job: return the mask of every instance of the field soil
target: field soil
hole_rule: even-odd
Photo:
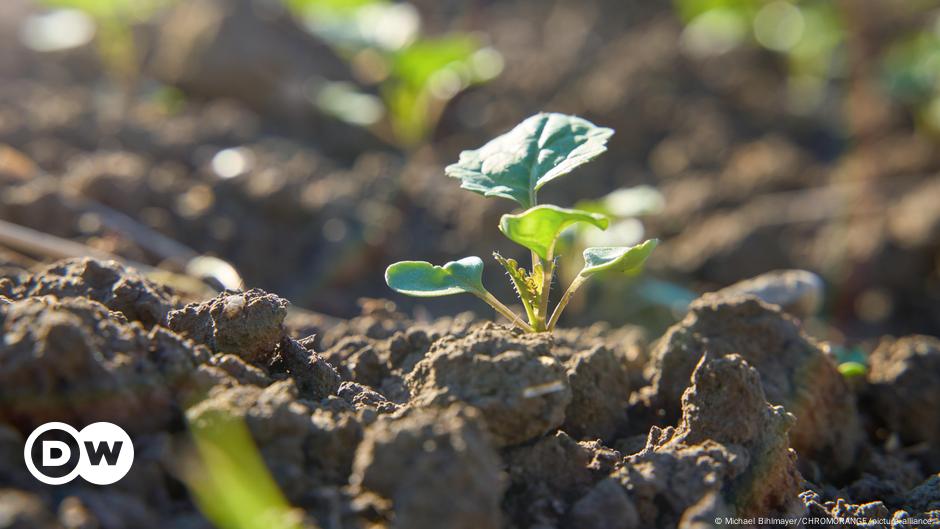
[[[31,271],[7,272],[0,283],[0,520],[5,528],[210,528],[191,503],[180,466],[191,443],[187,427],[227,415],[243,420],[271,474],[306,525],[327,528],[433,528],[568,527],[577,528],[712,527],[717,517],[811,518],[874,520],[864,527],[936,527],[940,520],[940,424],[934,411],[940,396],[940,340],[923,336],[884,339],[874,351],[869,375],[846,380],[839,372],[827,346],[805,335],[797,318],[754,296],[718,292],[698,298],[685,318],[652,344],[639,328],[595,326],[532,336],[467,314],[426,322],[413,322],[385,300],[364,301],[361,316],[339,321],[293,310],[285,299],[256,289],[185,304],[174,292],[116,263],[77,258]],[[80,426],[101,420],[121,424],[131,435],[138,455],[130,474],[112,487],[94,487],[79,480],[61,487],[45,487],[29,476],[22,462],[23,442],[30,429],[52,420]]]
[[[0,218],[152,265],[171,262],[178,252],[161,251],[101,209],[116,211],[197,253],[219,256],[234,264],[248,284],[278,293],[302,307],[349,318],[357,313],[357,298],[388,296],[382,273],[389,263],[410,258],[441,263],[471,255],[525,257],[496,231],[499,216],[512,210],[508,201],[470,195],[442,173],[462,149],[475,148],[538,111],[574,113],[616,130],[606,155],[542,190],[540,200],[568,207],[625,186],[648,184],[663,192],[665,209],[642,218],[647,234],[664,240],[648,267],[655,276],[700,293],[775,269],[803,268],[816,272],[831,286],[824,301],[827,318],[840,335],[871,340],[885,334],[940,333],[940,208],[940,160],[932,137],[917,130],[910,110],[889,98],[870,60],[896,37],[903,13],[887,0],[875,0],[854,15],[858,24],[874,26],[856,51],[858,74],[832,79],[820,107],[798,111],[787,102],[788,75],[784,59],[746,45],[719,56],[703,57],[683,46],[683,27],[668,2],[604,0],[546,5],[540,0],[483,3],[461,14],[432,2],[417,2],[430,35],[452,30],[483,31],[507,62],[503,75],[492,82],[466,91],[449,104],[426,145],[405,150],[318,113],[307,103],[275,98],[295,85],[293,76],[257,76],[258,70],[343,78],[347,74],[313,38],[300,38],[287,20],[268,11],[275,2],[196,0],[138,30],[143,74],[137,86],[123,87],[101,66],[94,45],[46,55],[23,47],[17,26],[32,9],[28,0],[9,0],[0,40],[0,170]],[[592,302],[570,308],[567,323],[638,321],[621,300],[631,294],[616,284],[590,285]],[[202,26],[178,21],[198,16],[231,19],[231,29],[217,36],[229,45],[186,47]],[[496,263],[487,267],[485,282],[501,299],[513,295]],[[437,316],[458,314],[467,304],[452,298],[422,304]],[[184,72],[167,72],[159,58],[186,56]],[[212,161],[226,148],[235,165],[220,169]],[[248,53],[232,43],[248,39],[258,44]],[[668,314],[649,323],[664,329],[674,318]],[[402,298],[399,306],[410,312],[416,302]],[[181,87],[182,96],[153,79]]]
[[[483,32],[506,61],[502,76],[457,95],[425,143],[408,149],[318,113],[296,90],[306,75],[347,79],[347,66],[265,0],[193,0],[134,29],[141,56],[139,80],[124,84],[102,65],[95,45],[45,54],[24,47],[19,28],[36,7],[29,0],[4,0],[0,20],[0,219],[143,265],[137,269],[106,259],[59,259],[37,249],[0,247],[0,529],[209,529],[185,483],[192,425],[212,424],[221,414],[243,420],[275,481],[305,526],[328,529],[707,528],[726,517],[814,518],[809,527],[940,527],[940,350],[940,328],[940,161],[934,137],[918,129],[912,110],[890,99],[875,60],[909,23],[896,0],[870,0],[851,14],[859,29],[845,74],[827,81],[820,105],[800,109],[791,105],[786,59],[749,45],[710,57],[689,49],[671,1],[623,0],[476,2],[414,1],[431,36],[454,30]],[[586,286],[553,336],[526,335],[462,310],[481,308],[462,296],[430,301],[390,296],[382,271],[397,259],[445,261],[472,255],[524,258],[495,228],[511,203],[472,195],[443,175],[443,166],[538,111],[575,113],[616,131],[605,156],[547,187],[539,198],[567,207],[622,187],[647,184],[663,192],[664,208],[640,219],[648,236],[663,239],[645,272],[668,292],[691,293],[687,310],[661,298],[649,313],[636,312],[649,299],[617,282]],[[138,455],[131,473],[114,486],[41,486],[23,467],[23,443],[33,428],[48,421],[118,423],[130,433]],[[232,264],[251,289],[204,296],[152,270],[180,271],[193,256],[217,256]],[[803,293],[777,297],[742,280],[786,268],[811,271]],[[866,375],[846,378],[837,370],[847,351],[869,358]],[[513,294],[494,262],[483,280],[501,300]],[[220,21],[217,45],[202,47],[206,22]]]

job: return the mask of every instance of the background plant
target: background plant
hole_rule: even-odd
[[[676,11],[686,24],[683,40],[686,48],[692,53],[706,55],[723,53],[741,44],[752,43],[784,57],[789,71],[790,105],[803,112],[811,111],[823,102],[827,86],[832,80],[843,75],[845,71],[844,57],[845,25],[837,3],[824,0],[675,0]]]
[[[340,83],[330,84],[315,96],[318,105],[324,110],[342,119],[358,124],[385,128],[395,142],[407,146],[420,142],[433,130],[447,102],[467,87],[493,79],[502,70],[502,59],[499,53],[484,44],[477,35],[460,32],[431,37],[421,34],[421,18],[416,8],[405,2],[391,2],[387,0],[285,0],[287,5],[302,21],[305,27],[328,43],[350,62],[354,73],[367,85],[377,85],[380,101],[351,85]]]
[[[65,9],[76,9],[86,14],[94,21],[96,28],[96,42],[102,62],[110,74],[129,92],[139,77],[141,58],[133,33],[134,24],[147,21],[160,10],[172,4],[176,0],[41,0],[41,3],[49,7]]]
[[[195,452],[184,467],[183,478],[200,510],[218,529],[256,529],[262,527],[273,529],[303,529],[308,526],[302,522],[303,512],[291,507],[271,475],[243,420],[225,412],[210,412],[188,422]]]
[[[602,246],[586,248],[583,252],[584,266],[574,278],[551,313],[548,309],[562,233],[570,226],[582,223],[604,230],[608,228],[609,220],[606,215],[589,211],[538,204],[537,193],[546,184],[569,173],[604,152],[613,130],[597,126],[582,118],[554,113],[541,113],[527,119],[510,131],[492,140],[479,149],[461,152],[458,162],[445,168],[447,175],[461,180],[461,187],[479,194],[510,199],[527,209],[521,213],[502,215],[499,230],[511,240],[530,250],[532,262],[529,269],[520,266],[517,261],[494,254],[495,258],[507,272],[526,313],[526,322],[491,294],[482,284],[483,262],[478,256],[467,257],[438,267],[423,261],[406,261],[393,264],[386,270],[386,281],[393,290],[412,296],[433,297],[464,293],[474,294],[526,332],[551,332],[574,293],[590,278],[604,272],[632,273],[640,268],[658,243],[654,239],[631,246]]]
[[[937,66],[940,55],[940,20],[935,13],[936,3],[916,0],[899,4],[893,22],[900,26],[895,37],[885,42],[866,29],[866,19],[872,17],[858,2],[832,2],[824,0],[675,0],[676,11],[686,25],[682,39],[688,52],[700,55],[719,55],[737,46],[751,43],[785,58],[789,74],[788,87],[790,108],[804,114],[832,106],[829,94],[844,97],[845,85],[858,81],[851,77],[867,70],[869,60],[882,70],[890,96],[910,109],[921,127],[933,133],[940,133],[940,72]]]
[[[936,21],[929,27],[902,38],[892,46],[887,54],[885,62],[885,71],[891,93],[899,100],[912,108],[921,126],[935,134],[940,134],[940,16]]]

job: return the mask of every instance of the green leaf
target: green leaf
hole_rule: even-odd
[[[350,17],[355,15],[355,12],[368,6],[383,5],[387,3],[385,0],[285,0],[286,6],[295,12],[303,14],[325,14],[335,16],[345,15]]]
[[[435,106],[451,98],[471,84],[484,80],[474,72],[474,58],[481,48],[480,43],[472,35],[452,34],[431,39],[422,38],[393,53],[389,65],[391,76],[382,86],[383,98],[388,106],[393,128],[397,139],[405,144],[414,144],[427,136],[436,122]],[[435,82],[439,85],[435,91]]]
[[[158,9],[170,5],[170,0],[40,0],[40,3],[49,7],[77,9],[84,12],[90,16],[99,20],[128,19],[128,22],[135,20],[145,20]]]
[[[626,247],[597,247],[587,248],[583,253],[585,265],[579,275],[587,277],[603,271],[628,272],[639,268],[647,259],[658,244],[658,239],[651,239],[637,245]]]
[[[440,37],[420,39],[394,54],[391,66],[392,72],[395,77],[408,85],[417,89],[425,89],[435,75],[444,70],[453,69],[458,82],[463,82],[459,74],[459,70],[468,68],[473,55],[481,46],[475,37],[470,35],[460,34],[453,34]]]
[[[514,200],[525,208],[532,207],[536,192],[547,183],[568,173],[607,150],[607,141],[613,133],[612,129],[599,127],[582,118],[555,113],[541,113],[527,119],[510,131],[492,140],[479,149],[462,152],[457,163],[448,166],[445,170],[447,175],[462,180],[462,188],[487,196],[497,196]]]
[[[470,293],[478,295],[485,295],[486,291],[482,284],[483,261],[478,257],[473,256],[446,263],[443,267],[422,261],[404,261],[393,264],[387,268],[385,276],[387,284],[394,290],[404,294],[420,297],[436,297],[464,293]]]
[[[628,226],[623,221],[644,215],[659,213],[664,208],[665,200],[661,192],[652,186],[638,185],[640,186],[620,188],[598,199],[578,201],[573,208],[605,215],[611,218],[612,228],[616,228],[619,223],[622,228]],[[613,229],[605,236],[614,236]]]
[[[591,224],[601,229],[606,229],[609,221],[604,215],[579,210],[562,208],[550,205],[544,205],[531,208],[519,214],[502,216],[499,228],[509,239],[535,252],[543,259],[548,259],[548,255],[553,252],[555,242],[565,228],[575,223],[582,222]]]
[[[842,363],[838,367],[839,372],[846,378],[864,377],[867,373],[867,368],[863,363],[851,361]]]

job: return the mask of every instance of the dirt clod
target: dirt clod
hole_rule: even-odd
[[[700,502],[710,494],[720,493],[724,506],[741,516],[756,514],[788,513],[796,509],[796,498],[802,479],[796,469],[795,458],[787,443],[787,432],[793,424],[793,417],[778,406],[773,406],[766,401],[758,372],[737,355],[715,358],[707,355],[701,359],[692,377],[692,385],[683,395],[682,418],[677,428],[651,429],[646,448],[629,458],[614,476],[629,493],[636,506],[643,526],[674,526],[688,509],[701,507]],[[741,415],[740,420],[728,421],[731,415]],[[743,431],[739,428],[745,421],[748,425]]]
[[[559,526],[565,514],[575,501],[587,494],[595,483],[603,479],[621,464],[622,456],[619,452],[603,446],[599,442],[577,441],[561,430],[553,435],[544,437],[533,444],[512,448],[503,453],[510,479],[511,498],[505,501],[506,507],[518,524],[525,526]]]
[[[391,413],[400,409],[400,406],[391,402],[379,393],[367,387],[357,383],[346,381],[341,384],[338,390],[337,395],[358,410],[365,408],[371,408],[380,413]]]
[[[279,377],[291,377],[297,385],[301,397],[313,401],[318,401],[336,393],[339,388],[341,380],[337,371],[318,354],[312,350],[305,347],[299,342],[286,336],[278,343],[273,357],[270,361],[268,367],[269,371]]]
[[[803,457],[818,461],[823,467],[836,471],[848,468],[852,463],[862,437],[854,397],[832,360],[814,342],[801,331],[798,321],[778,309],[755,298],[747,296],[728,298],[706,295],[694,302],[684,320],[670,328],[654,348],[651,362],[648,367],[652,380],[652,386],[644,390],[653,407],[665,410],[667,417],[675,417],[681,406],[680,397],[687,387],[696,363],[707,353],[716,357],[738,354],[758,372],[768,401],[784,407],[798,419],[790,433],[791,446]]]
[[[114,261],[103,261],[87,258],[81,258],[62,261],[42,269],[24,279],[21,284],[9,297],[18,298],[51,295],[61,298],[75,298],[84,297],[100,302],[111,310],[121,312],[129,321],[138,321],[147,326],[165,323],[168,312],[176,306],[177,301],[167,288],[149,281],[138,272]]]
[[[869,379],[871,386],[868,396],[873,401],[876,415],[890,430],[898,433],[905,444],[926,446],[928,451],[922,455],[929,469],[940,466],[940,416],[937,412],[940,407],[940,388],[935,382],[940,375],[940,339],[924,336],[910,336],[895,340],[885,339],[871,355]]]
[[[839,497],[828,499],[816,491],[805,491],[800,497],[808,514],[815,517],[828,518],[832,521],[818,525],[830,527],[852,527],[856,525],[845,523],[839,526],[838,521],[853,518],[876,521],[871,527],[897,528],[908,527],[919,529],[935,528],[940,522],[940,475],[933,475],[919,485],[904,493],[888,498],[884,501],[855,502],[850,499]],[[890,520],[886,525],[878,520]]]
[[[118,423],[131,432],[163,430],[178,412],[179,400],[174,394],[192,382],[190,376],[198,362],[198,355],[176,335],[158,327],[150,331],[97,302],[82,298],[34,297],[0,306],[0,328],[3,334],[0,353],[0,420],[20,426],[25,431],[46,422],[61,421],[80,425],[102,420]]]
[[[522,443],[561,425],[565,418],[565,409],[571,401],[571,391],[564,368],[552,355],[550,338],[540,335],[521,335],[490,324],[476,329],[461,338],[446,337],[434,343],[428,353],[406,377],[405,382],[411,394],[410,406],[421,407],[433,406],[446,407],[455,402],[463,402],[480,410],[496,443],[500,446]]]
[[[207,302],[190,304],[181,309],[173,311],[168,315],[168,326],[175,331],[195,341],[206,345],[215,352],[235,354],[251,362],[260,361],[270,357],[285,334],[283,323],[287,313],[288,301],[258,289],[253,289],[245,292],[235,293],[224,293]]]
[[[636,508],[623,488],[615,481],[611,479],[605,479],[599,483],[587,494],[573,505],[568,517],[568,522],[573,529],[591,529],[601,527],[613,529],[631,529],[639,527],[639,519]]]
[[[613,351],[603,346],[596,346],[588,350],[577,353],[565,361],[568,371],[568,380],[572,393],[572,401],[567,407],[565,421],[562,428],[576,438],[609,439],[624,426],[627,417],[626,410],[630,395],[630,380],[625,359],[616,355]]]
[[[350,484],[358,494],[373,494],[390,501],[395,513],[390,527],[414,529],[495,529],[501,526],[500,502],[504,488],[498,457],[491,446],[480,412],[458,405],[445,409],[416,410],[401,417],[381,419],[367,429],[363,441],[356,453]]]

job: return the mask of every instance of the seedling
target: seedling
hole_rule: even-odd
[[[422,33],[420,12],[411,3],[389,0],[283,0],[293,13],[301,19],[305,27],[328,43],[349,62],[353,73],[360,82],[377,88],[379,98],[358,90],[352,83],[327,83],[316,89],[315,102],[322,111],[355,125],[370,127],[376,134],[404,147],[416,147],[432,133],[448,102],[464,89],[494,79],[502,69],[502,56],[494,49],[484,45],[473,33],[453,32],[433,37]]]
[[[918,126],[935,135],[940,134],[940,72],[936,66],[940,60],[940,24],[934,28],[926,28],[912,34],[905,35],[892,44],[885,58],[885,69],[887,85],[894,98],[910,108],[914,113]]]
[[[531,251],[532,267],[527,270],[516,261],[494,254],[495,259],[507,272],[526,313],[525,321],[489,292],[482,284],[483,260],[475,255],[438,266],[422,261],[402,261],[389,266],[386,272],[386,282],[392,289],[411,296],[434,297],[465,293],[476,295],[518,327],[528,332],[551,332],[574,293],[591,277],[606,272],[628,273],[639,269],[659,242],[654,239],[632,246],[589,247],[583,251],[584,266],[566,290],[552,312],[548,312],[550,293],[556,265],[556,245],[563,231],[572,224],[583,223],[605,230],[610,222],[604,214],[537,203],[537,193],[546,184],[569,173],[604,152],[613,130],[597,126],[582,118],[554,113],[541,113],[527,119],[507,133],[492,140],[479,149],[462,152],[458,162],[445,168],[446,175],[461,180],[461,187],[479,194],[510,199],[527,209],[521,213],[502,215],[499,230],[510,239]]]
[[[125,89],[129,91],[140,75],[140,59],[133,33],[133,27],[135,23],[147,20],[156,15],[158,11],[171,5],[175,0],[40,0],[47,7],[75,9],[82,11],[94,20],[97,26],[97,42],[100,57],[106,69],[121,82]]]

